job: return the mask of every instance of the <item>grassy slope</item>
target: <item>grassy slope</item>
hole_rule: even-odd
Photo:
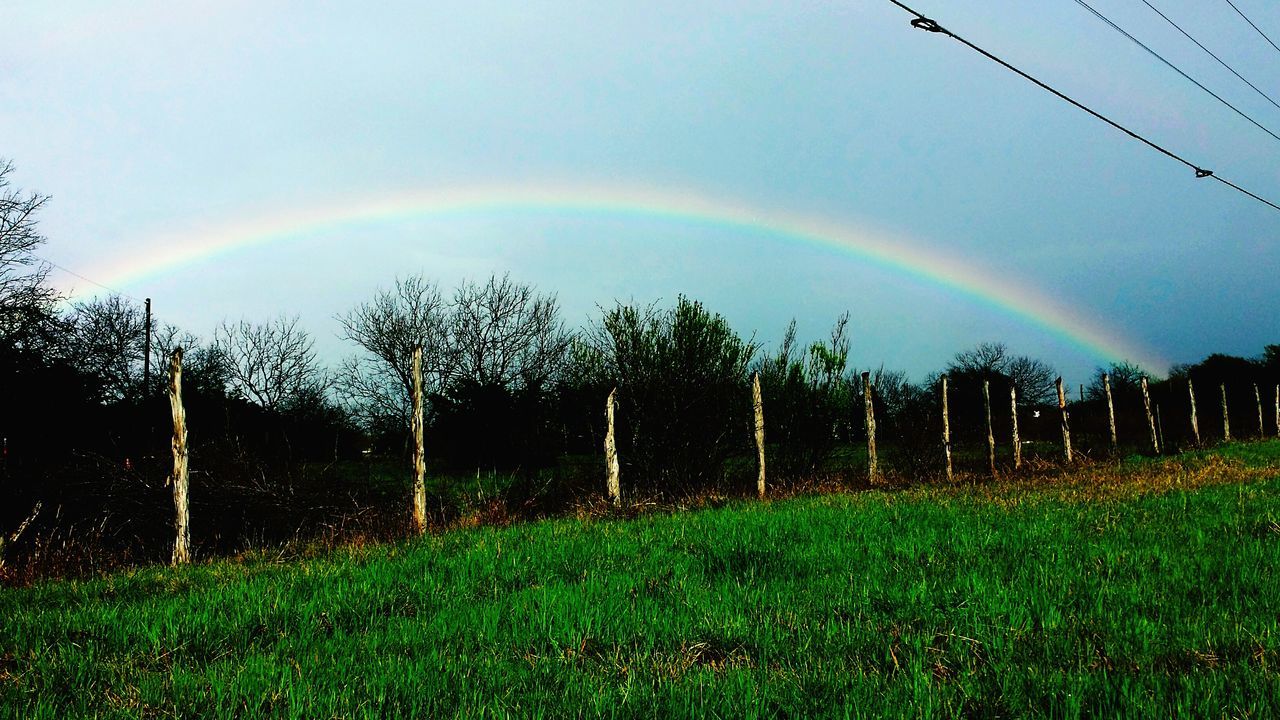
[[[1280,442],[1233,447],[1168,463],[1140,461],[1066,478],[1046,488],[1020,484],[807,498],[621,521],[562,520],[508,528],[465,530],[392,546],[358,548],[295,563],[219,562],[179,570],[147,569],[85,582],[57,582],[0,591],[0,717],[53,718],[82,715],[175,716],[613,715],[811,715],[911,717],[1115,715],[1280,717],[1280,477]]]

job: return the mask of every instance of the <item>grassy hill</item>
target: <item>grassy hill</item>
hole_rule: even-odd
[[[358,547],[288,563],[262,555],[177,569],[150,568],[98,578],[0,590],[0,716],[30,718],[101,717],[794,716],[883,717],[1280,716],[1280,441],[1229,446],[1170,460],[1135,460],[1047,477],[956,487],[807,497],[629,519],[565,519],[511,527],[462,530],[392,545]]]

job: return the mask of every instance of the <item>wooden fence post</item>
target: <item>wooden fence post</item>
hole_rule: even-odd
[[[1191,426],[1193,431],[1194,441],[1198,447],[1201,443],[1201,438],[1199,429],[1195,395],[1193,384],[1188,376],[1188,389],[1190,400],[1190,412]]]
[[[169,392],[174,430],[171,443],[173,458],[173,469],[169,481],[173,486],[175,509],[175,543],[172,558],[173,565],[190,563],[189,492],[189,458],[188,435],[182,398],[182,368],[183,350],[179,347],[172,352],[169,377]]]
[[[1055,382],[1056,386],[1057,396],[1061,419],[1061,426],[1063,442],[1064,457],[1069,464],[1073,458],[1070,435],[1068,418],[1068,414],[1064,392],[1062,378],[1058,377]]]
[[[1231,442],[1227,396],[1225,390],[1225,383],[1219,385],[1220,386],[1223,421],[1224,442]]]
[[[757,488],[759,498],[763,500],[766,492],[765,441],[765,433],[762,392],[758,373],[753,373],[753,382],[754,433],[758,457],[758,471]]]
[[[1259,438],[1266,438],[1263,411],[1260,398],[1260,392],[1256,382],[1253,387],[1255,392],[1255,398],[1257,405],[1259,428]]]
[[[1154,453],[1159,454],[1160,452],[1157,433],[1149,394],[1147,377],[1145,375],[1140,378],[1140,384],[1142,392],[1145,410],[1149,428],[1150,440],[1152,447]]]
[[[868,476],[869,482],[874,483],[878,476],[878,465],[876,449],[876,429],[874,413],[872,389],[869,372],[863,372],[862,376],[864,393],[865,425],[867,435],[868,463]]]
[[[984,379],[983,384],[983,394],[987,433],[987,440],[990,472],[993,477],[996,475],[995,460],[995,444],[992,426],[992,420],[989,387],[989,380]]]
[[[424,416],[422,382],[422,347],[416,347],[412,357],[412,413],[411,423],[414,442],[413,461],[414,474],[413,481],[413,529],[416,534],[424,534],[426,530],[425,457],[424,438]]]
[[[1110,445],[1112,453],[1118,452],[1118,441],[1112,391],[1109,380],[1109,374],[1104,373],[1102,377],[1107,405],[1108,411],[1109,427]]]
[[[1275,388],[1275,418],[1276,422],[1277,436],[1280,436],[1280,384],[1277,384]]]
[[[953,481],[952,451],[949,424],[948,389],[948,379],[946,375],[941,375],[941,382],[942,435],[945,460],[946,477],[948,481]]]
[[[1018,423],[1017,404],[1017,395],[1016,386],[1011,383],[1010,388],[1011,412],[1013,453],[1014,459],[1014,470],[1020,469],[1021,463],[1021,447]]]
[[[614,388],[608,396],[606,404],[606,432],[604,444],[607,476],[606,481],[607,496],[612,505],[616,507],[621,506],[620,477],[620,468],[615,439],[615,425],[614,418],[616,402],[616,388]]]

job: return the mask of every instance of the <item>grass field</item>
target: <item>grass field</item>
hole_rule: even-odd
[[[1169,460],[1138,459],[1054,476],[961,487],[817,496],[625,519],[573,518],[510,527],[460,530],[392,545],[355,547],[313,558],[278,563],[262,555],[178,569],[148,568],[85,581],[55,581],[0,592],[0,716],[30,718],[100,717],[799,716],[876,717],[1280,717],[1280,442],[1235,445]]]

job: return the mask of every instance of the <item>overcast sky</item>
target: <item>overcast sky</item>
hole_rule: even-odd
[[[558,295],[570,324],[581,325],[616,298],[669,303],[681,292],[724,314],[741,331],[771,345],[794,316],[804,337],[819,339],[839,312],[852,310],[853,362],[907,370],[917,379],[976,342],[994,340],[1056,364],[1073,384],[1106,358],[1025,317],[920,274],[770,231],[651,213],[583,212],[570,197],[620,187],[633,197],[705,198],[762,218],[800,217],[910,248],[915,257],[949,258],[991,282],[985,293],[1001,297],[1004,281],[1116,338],[1133,360],[1188,363],[1215,351],[1252,356],[1280,338],[1280,213],[1191,171],[1063,103],[944,36],[918,31],[890,2],[408,2],[404,3],[156,2],[20,2],[6,3],[0,37],[0,156],[15,161],[14,185],[53,196],[40,220],[48,260],[136,298],[153,297],[158,318],[207,336],[219,320],[299,314],[329,360],[351,351],[336,336],[335,317],[405,273],[422,272],[449,289],[461,279],[504,273]],[[1195,88],[1072,2],[917,0],[910,4],[949,28],[1186,157],[1268,198],[1280,199],[1280,143]],[[523,193],[558,187],[569,207],[538,210],[495,207],[331,223],[132,278],[119,271],[232,226],[255,227],[293,217],[334,216],[385,197],[494,189]],[[1270,96],[1280,99],[1280,55],[1222,0],[1151,1]],[[1136,1],[1090,0],[1092,5],[1279,135],[1280,112]],[[1257,25],[1280,41],[1280,6],[1259,0],[1235,0]],[[59,270],[56,283],[85,297],[102,289]]]

